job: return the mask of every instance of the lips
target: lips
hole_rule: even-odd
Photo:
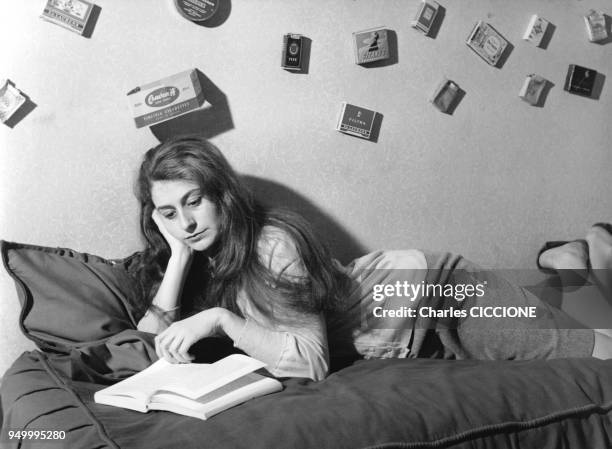
[[[193,234],[185,238],[185,240],[191,241],[195,241],[200,239],[206,231],[208,229],[205,229],[195,234]]]

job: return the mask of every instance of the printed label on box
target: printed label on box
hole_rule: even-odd
[[[387,30],[384,28],[379,28],[375,29],[357,32],[353,34],[356,59],[356,64],[362,64],[389,58],[389,45],[387,35]]]
[[[598,11],[590,10],[588,14],[585,16],[585,20],[590,41],[595,42],[607,39],[608,33],[606,27],[606,22],[605,15]]]
[[[66,28],[79,34],[83,34],[92,11],[94,5],[84,0],[48,0],[41,17],[46,20]]]
[[[532,105],[537,105],[539,102],[543,91],[546,85],[547,80],[539,75],[532,74],[527,76],[521,89],[519,93],[519,97]]]
[[[441,111],[446,113],[449,112],[454,105],[458,98],[460,90],[459,86],[454,82],[444,77],[433,94],[430,101]]]
[[[14,87],[6,80],[0,80],[0,122],[6,122],[25,102],[25,98],[18,89]]]
[[[498,63],[508,44],[508,41],[491,26],[483,21],[479,21],[474,28],[466,43],[471,48],[482,58],[491,65],[494,66]]]
[[[569,92],[587,97],[590,97],[593,93],[593,91],[598,72],[592,69],[572,64],[568,68],[564,89]]]
[[[523,39],[527,41],[531,42],[537,46],[541,45],[543,39],[549,24],[548,21],[536,15],[533,15],[529,23]]]
[[[374,111],[350,104],[346,103],[342,103],[342,107],[338,123],[336,129],[341,132],[368,139],[371,137],[374,121],[377,113]]]
[[[128,95],[133,112],[135,123],[138,128],[162,122],[198,108],[204,103],[204,96],[198,78],[196,69],[176,74],[152,83],[133,89]]]
[[[438,11],[439,5],[435,2],[431,2],[427,0],[423,0],[415,18],[412,23],[413,27],[421,31],[427,35],[429,33],[434,22]]]
[[[206,21],[214,15],[219,7],[219,0],[175,0],[175,4],[180,14],[187,19],[196,22]]]
[[[302,36],[294,34],[286,34],[283,39],[282,67],[288,70],[302,70]]]

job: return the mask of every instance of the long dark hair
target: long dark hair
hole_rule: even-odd
[[[216,205],[220,220],[219,234],[212,260],[201,256],[195,256],[183,290],[181,302],[185,314],[216,306],[222,306],[241,315],[237,302],[238,292],[243,289],[255,307],[266,316],[282,320],[299,321],[301,315],[339,309],[347,283],[341,271],[336,268],[327,249],[314,235],[308,223],[297,214],[284,210],[267,210],[255,201],[218,148],[203,138],[182,135],[150,149],[145,155],[138,175],[136,194],[140,204],[140,226],[146,245],[139,262],[134,268],[144,292],[144,299],[140,312],[146,311],[157,291],[170,256],[170,248],[151,217],[154,207],[151,196],[152,182],[168,180],[187,180],[199,185],[204,196]],[[265,225],[273,226],[284,232],[295,246],[305,275],[297,279],[273,273],[263,264],[258,249],[258,243]]]

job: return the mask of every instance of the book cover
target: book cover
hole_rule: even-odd
[[[162,358],[146,369],[116,384],[96,392],[93,399],[96,403],[125,408],[145,413],[151,410],[163,410],[201,419],[206,419],[224,410],[257,397],[282,390],[282,385],[278,380],[255,373],[258,369],[263,368],[266,364],[245,355],[234,354],[212,364],[172,364]]]

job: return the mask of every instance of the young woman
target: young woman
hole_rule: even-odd
[[[228,336],[237,348],[266,363],[272,375],[323,379],[329,371],[330,359],[353,357],[426,357],[500,359],[581,356],[612,357],[612,340],[576,324],[562,312],[542,303],[532,294],[474,265],[459,256],[427,253],[415,250],[373,252],[343,267],[332,259],[301,217],[287,212],[265,210],[254,201],[220,151],[208,141],[194,137],[182,137],[163,143],[145,153],[138,180],[138,196],[141,208],[141,228],[147,244],[138,272],[147,297],[138,329],[154,333],[158,356],[182,364],[193,360],[188,349],[201,338],[220,335]],[[492,317],[472,316],[468,309],[482,312],[483,296],[465,297],[468,283],[486,291],[486,302]],[[539,316],[510,318],[495,315],[522,308],[536,307]],[[417,305],[427,313],[412,315],[406,310]],[[442,287],[450,286],[455,296],[442,293]],[[426,290],[431,285],[441,287]]]

